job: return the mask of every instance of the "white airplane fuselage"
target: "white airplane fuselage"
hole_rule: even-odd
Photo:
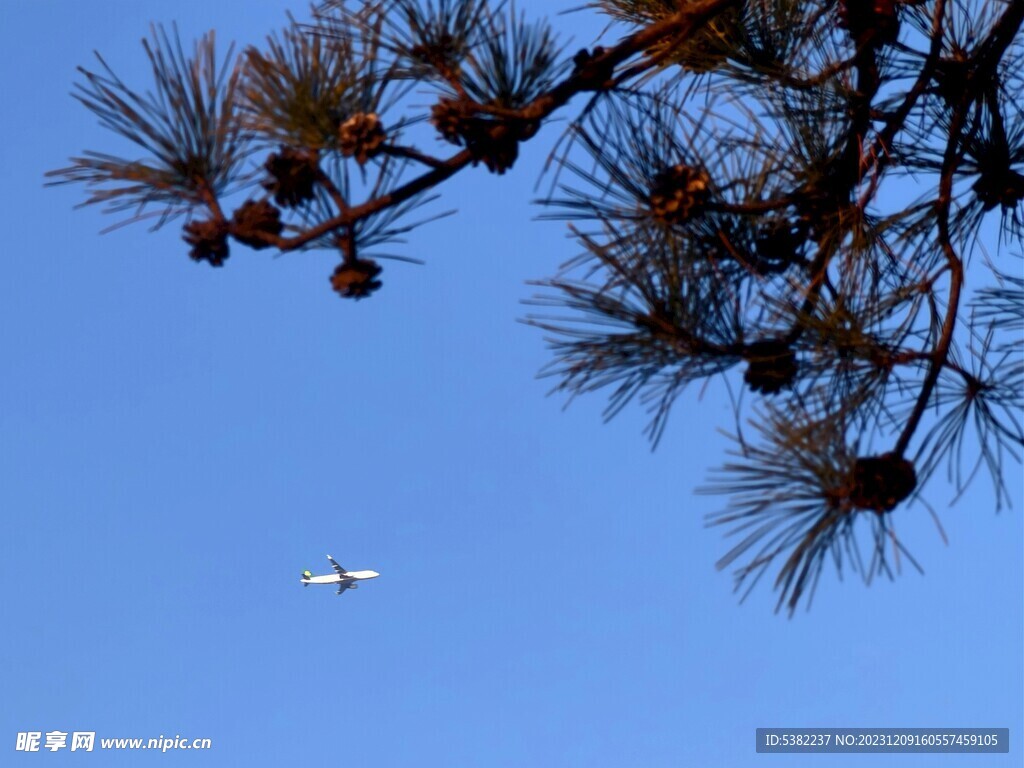
[[[377,572],[372,570],[362,570],[360,571],[351,571],[347,572],[343,575],[339,574],[334,574],[315,576],[300,581],[311,584],[336,584],[375,578],[381,575]]]
[[[327,558],[334,570],[334,574],[315,576],[308,570],[304,571],[301,578],[301,583],[305,586],[312,584],[334,584],[338,585],[337,595],[342,595],[345,591],[358,588],[356,582],[378,577],[379,573],[372,570],[347,571],[328,554]]]

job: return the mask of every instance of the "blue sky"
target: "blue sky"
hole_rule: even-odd
[[[465,766],[751,766],[794,762],[753,753],[756,726],[989,726],[1011,728],[1011,753],[982,758],[991,767],[1022,764],[1022,475],[1009,464],[1013,508],[998,515],[983,480],[951,508],[941,481],[930,492],[950,542],[944,545],[923,506],[897,512],[898,532],[927,571],[864,587],[854,575],[824,577],[810,614],[774,615],[774,594],[762,588],[738,606],[729,576],[713,569],[727,542],[702,522],[723,500],[694,494],[727,446],[715,430],[732,422],[720,385],[683,395],[657,452],[649,451],[638,407],[602,425],[600,395],[566,409],[535,374],[548,359],[541,334],[521,323],[530,286],[576,252],[562,224],[535,221],[534,184],[558,126],[527,146],[515,170],[501,179],[475,168],[445,185],[440,207],[460,212],[415,232],[403,253],[426,260],[424,267],[387,262],[383,290],[367,302],[344,302],[328,289],[334,256],[315,252],[277,258],[238,247],[221,271],[190,262],[176,225],[151,235],[142,224],[99,235],[112,220],[91,209],[74,211],[81,188],[43,189],[43,174],[86,148],[130,153],[68,95],[78,64],[92,67],[94,48],[132,85],[149,87],[140,41],[151,21],[176,22],[186,40],[214,27],[220,40],[254,44],[307,6],[288,2],[16,2],[0,6],[0,82],[8,112],[0,127],[6,229],[0,301],[0,501],[4,522],[0,561],[5,631],[0,640],[0,731],[7,764]],[[18,731],[96,731],[98,737],[210,737],[209,752],[11,755]],[[302,569],[325,572],[327,552],[349,568],[374,568],[382,577],[341,598],[297,583]],[[977,764],[977,756],[835,756],[799,757],[805,766]],[[594,26],[580,14],[554,20],[583,46]],[[563,6],[533,1],[518,4],[530,13]]]

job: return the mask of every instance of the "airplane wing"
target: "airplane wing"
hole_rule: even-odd
[[[346,590],[352,587],[352,582],[343,582],[339,584],[338,590],[336,594],[339,595],[343,594]]]
[[[348,572],[341,566],[329,555],[327,555],[327,558],[330,562],[336,573],[340,575],[344,575]]]

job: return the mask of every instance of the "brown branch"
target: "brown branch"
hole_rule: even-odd
[[[670,36],[681,38],[691,35],[727,9],[739,4],[739,0],[706,0],[701,3],[686,6],[665,19],[644,28],[622,39],[618,44],[591,57],[585,67],[574,72],[548,92],[516,112],[516,117],[527,120],[541,120],[565,104],[577,93],[593,88],[593,79],[589,71],[604,71],[614,68],[663,39]],[[632,73],[640,74],[643,69]]]
[[[953,178],[962,155],[961,144],[961,135],[967,116],[970,94],[966,91],[961,97],[960,102],[952,117],[947,145],[943,161],[936,212],[939,240],[950,274],[950,292],[939,340],[931,355],[931,363],[912,412],[897,441],[894,451],[898,456],[903,456],[928,404],[942,368],[948,357],[959,308],[960,293],[964,280],[963,264],[952,245],[949,223],[949,214],[952,201]]]
[[[876,137],[869,152],[862,155],[860,169],[864,174],[873,162],[875,167],[871,185],[861,199],[860,204],[863,208],[873,196],[879,184],[884,168],[889,162],[892,141],[905,124],[906,120],[917,101],[933,78],[942,49],[943,32],[942,27],[946,6],[946,0],[938,0],[934,13],[931,33],[931,45],[918,77],[898,109],[886,118],[886,124]]]
[[[205,178],[196,178],[196,186],[199,198],[206,206],[217,221],[225,222],[226,218],[214,192],[212,187]]]
[[[314,159],[317,181],[325,188],[337,207],[339,212],[343,213],[348,210],[348,204],[341,192],[327,174],[324,172],[319,163],[318,153],[314,153]]]
[[[349,226],[384,209],[401,203],[450,177],[470,164],[474,158],[470,150],[465,149],[450,158],[440,166],[422,175],[389,193],[349,208],[334,217],[315,226],[291,238],[279,238],[275,244],[282,251],[294,250],[340,227]]]
[[[471,151],[466,149],[446,160],[434,162],[431,170],[382,196],[348,208],[334,217],[291,238],[277,238],[273,244],[283,251],[295,250],[337,228],[351,225],[362,219],[405,201],[451,177],[475,161]],[[597,69],[614,68],[667,36],[685,37],[692,34],[720,13],[737,4],[740,0],[706,0],[701,3],[685,7],[663,20],[627,36],[614,46],[592,57],[588,65]],[[470,106],[478,111],[501,115],[506,119],[528,122],[539,122],[563,106],[576,94],[592,89],[593,81],[588,77],[585,71],[574,71],[551,89],[520,109],[504,110],[470,102]],[[499,124],[496,129],[505,127]]]
[[[880,87],[880,79],[875,48],[868,44],[860,46],[854,59],[858,77],[856,93],[851,97],[853,115],[846,136],[846,144],[836,164],[839,184],[837,189],[830,191],[832,200],[847,200],[862,178],[863,169],[860,162],[863,140],[870,126],[871,103]],[[844,232],[837,235],[830,234],[823,237],[811,266],[811,279],[798,317],[809,315],[817,300],[832,258],[839,249]],[[786,337],[790,344],[798,339],[804,331],[798,320]]]

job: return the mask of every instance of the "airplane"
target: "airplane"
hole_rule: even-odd
[[[373,570],[347,571],[336,562],[331,556],[326,555],[336,573],[332,575],[313,576],[309,570],[304,571],[301,578],[301,582],[305,588],[311,584],[339,584],[336,595],[340,595],[348,589],[355,589],[359,586],[355,582],[361,580],[376,578],[381,574]]]

